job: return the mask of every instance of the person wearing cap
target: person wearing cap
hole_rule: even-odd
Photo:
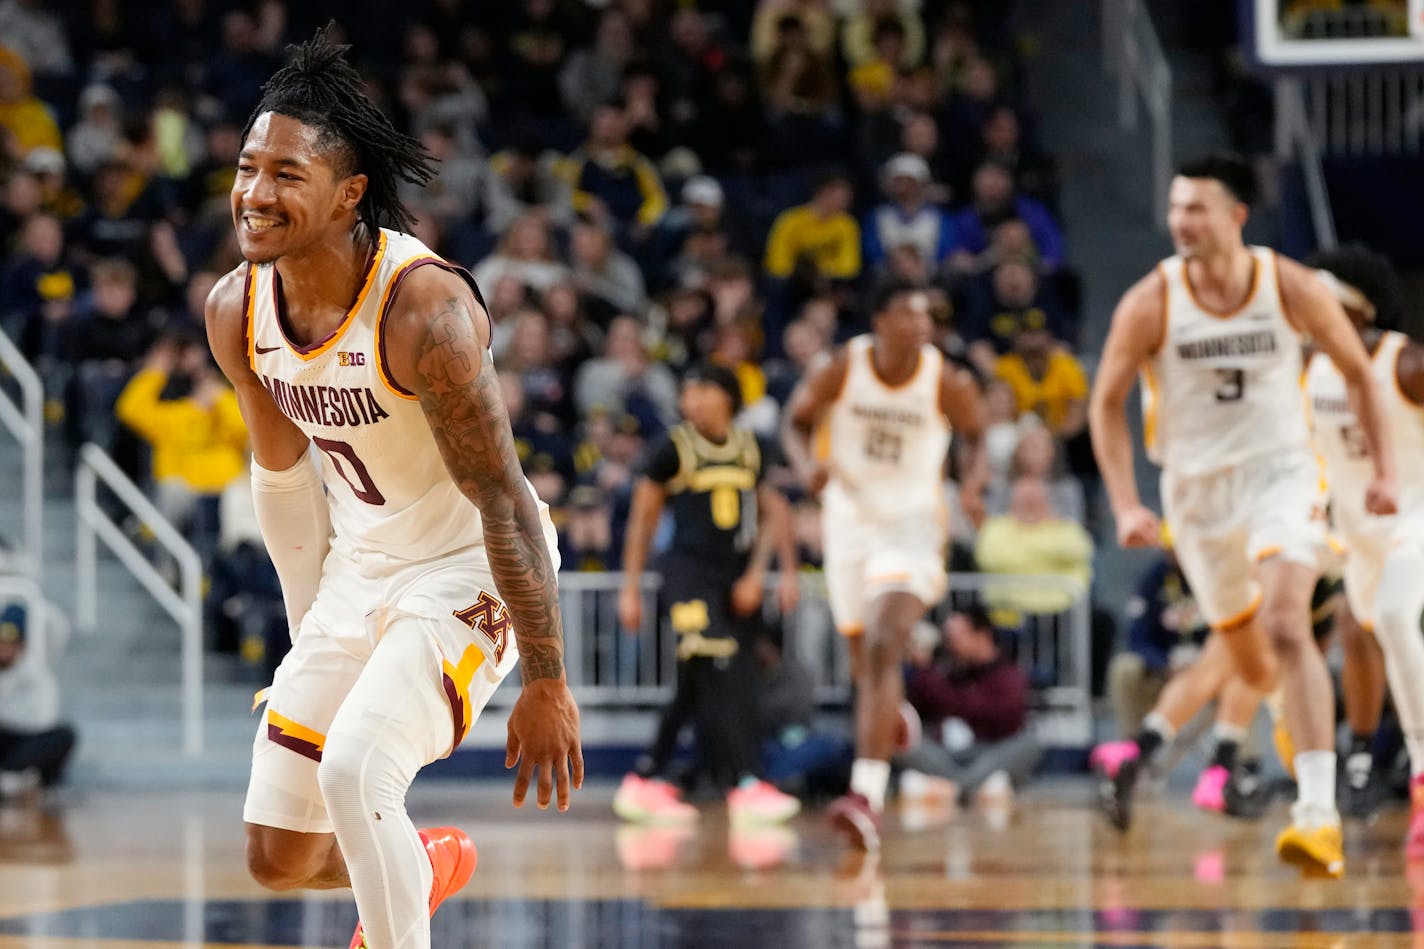
[[[797,601],[797,561],[787,502],[765,479],[777,456],[773,444],[732,423],[742,400],[738,380],[727,368],[704,361],[691,367],[684,376],[680,402],[684,420],[653,448],[635,487],[624,550],[624,582],[618,601],[621,625],[632,634],[644,627],[641,579],[663,509],[670,509],[673,527],[670,547],[656,558],[668,624],[677,637],[678,689],[660,724],[654,744],[635,771],[625,777],[614,800],[614,810],[627,821],[682,824],[696,819],[697,813],[665,778],[683,723],[692,721],[702,770],[726,796],[733,825],[786,821],[799,810],[799,802],[762,780],[759,738],[756,728],[756,671],[752,646],[772,551],[780,559],[779,606],[784,616]]]
[[[937,270],[957,246],[957,232],[951,215],[927,197],[932,173],[923,157],[903,151],[886,162],[881,171],[881,182],[886,200],[871,210],[862,229],[864,244],[864,260],[867,266],[877,269],[885,266],[893,249],[906,244],[913,245],[932,271]]]
[[[26,649],[27,611],[22,605],[11,603],[0,611],[0,798],[37,785],[48,789],[59,781],[71,755],[76,741],[75,729],[60,721],[60,701],[58,684],[42,651]]]

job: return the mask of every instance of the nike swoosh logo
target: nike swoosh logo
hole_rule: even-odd
[[[255,345],[254,348],[255,353],[259,355],[270,353],[276,351],[281,348],[280,346],[266,347],[259,345]]]

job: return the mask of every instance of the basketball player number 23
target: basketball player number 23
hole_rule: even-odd
[[[387,501],[372,481],[368,470],[349,443],[313,436],[312,441],[326,455],[335,471],[351,488],[354,494],[359,500],[375,506],[384,505]]]

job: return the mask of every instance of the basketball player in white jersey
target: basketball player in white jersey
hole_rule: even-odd
[[[962,441],[963,494],[966,510],[982,512],[983,467],[980,449],[984,416],[979,386],[969,373],[950,364],[930,341],[933,326],[928,295],[916,284],[895,280],[880,290],[873,308],[873,332],[848,341],[829,361],[807,374],[788,401],[783,438],[789,460],[812,494],[821,493],[823,509],[824,567],[833,622],[849,640],[856,691],[856,752],[849,793],[831,805],[829,816],[859,848],[876,850],[903,695],[902,662],[913,626],[945,595],[948,519],[943,493],[950,434]]]
[[[1378,313],[1373,299],[1384,298],[1392,280],[1388,262],[1361,247],[1318,253],[1313,261],[1360,333],[1383,398],[1386,434],[1400,463],[1398,514],[1376,517],[1361,504],[1373,471],[1369,450],[1339,369],[1322,355],[1312,354],[1307,365],[1306,384],[1316,445],[1326,465],[1335,528],[1346,549],[1344,576],[1346,597],[1353,617],[1366,629],[1372,629],[1384,653],[1386,673],[1411,762],[1413,813],[1404,848],[1410,860],[1424,860],[1424,637],[1420,626],[1424,608],[1424,347],[1387,326],[1393,314]]]
[[[1288,728],[1296,743],[1295,771],[1300,789],[1291,824],[1276,840],[1279,856],[1308,872],[1339,877],[1344,868],[1338,812],[1335,806],[1334,700],[1325,662],[1311,639],[1310,600],[1325,542],[1325,502],[1301,393],[1301,335],[1307,335],[1340,367],[1371,453],[1371,478],[1361,489],[1361,506],[1374,513],[1390,513],[1395,507],[1395,473],[1379,392],[1358,335],[1325,285],[1312,271],[1267,249],[1243,245],[1242,231],[1254,193],[1254,172],[1242,159],[1221,154],[1182,165],[1171,185],[1168,225],[1178,254],[1162,262],[1125,294],[1114,313],[1090,403],[1091,434],[1121,543],[1127,547],[1156,545],[1161,534],[1158,517],[1139,501],[1124,405],[1136,375],[1143,375],[1144,427],[1149,457],[1162,466],[1162,504],[1178,557],[1204,617],[1229,646],[1246,683],[1266,693],[1281,684]],[[1117,781],[1125,793],[1131,780]]]
[[[250,873],[270,889],[352,887],[361,918],[352,949],[431,949],[429,914],[469,879],[477,857],[469,838],[452,827],[417,832],[405,810],[405,794],[418,769],[454,750],[503,677],[519,662],[524,687],[508,721],[507,767],[519,761],[513,803],[520,806],[537,769],[539,807],[547,807],[556,783],[560,811],[582,779],[578,710],[565,682],[554,527],[522,474],[488,347],[491,323],[471,278],[401,231],[412,219],[395,194],[398,179],[425,182],[433,168],[417,142],[399,133],[361,92],[361,78],[322,31],[271,78],[245,132],[231,198],[236,237],[247,263],[223,277],[209,297],[206,316],[212,350],[233,385],[252,436],[254,498],[263,535],[281,580],[294,643],[275,675],[256,742],[245,812]]]

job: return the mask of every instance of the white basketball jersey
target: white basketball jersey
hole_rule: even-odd
[[[273,264],[249,265],[245,292],[246,336],[250,365],[280,408],[320,449],[321,470],[334,528],[333,550],[355,559],[365,572],[379,572],[413,561],[430,559],[484,543],[479,510],[461,493],[449,475],[417,397],[394,383],[384,365],[383,321],[401,279],[423,265],[443,266],[471,279],[410,236],[383,229],[358,297],[340,326],[326,338],[301,347],[288,338],[281,315],[280,278]]]
[[[823,451],[831,475],[823,498],[827,513],[850,517],[900,521],[920,515],[942,522],[944,468],[951,430],[939,402],[945,357],[934,345],[922,345],[916,373],[902,385],[889,386],[880,379],[873,365],[872,335],[861,335],[847,342],[847,368],[843,386],[825,421]]]
[[[1365,491],[1375,476],[1364,431],[1349,404],[1343,375],[1330,359],[1320,352],[1313,355],[1307,368],[1306,385],[1311,407],[1311,421],[1316,447],[1325,462],[1335,525],[1348,543],[1362,537],[1388,535],[1400,521],[1424,516],[1424,408],[1407,399],[1397,385],[1397,361],[1409,339],[1402,333],[1384,332],[1371,359],[1373,372],[1379,386],[1386,431],[1394,449],[1399,480],[1398,515],[1385,517],[1368,514],[1364,508]]]
[[[1300,337],[1286,319],[1280,296],[1275,253],[1268,248],[1250,247],[1255,263],[1251,290],[1245,303],[1229,315],[1208,311],[1195,299],[1184,259],[1177,255],[1158,264],[1166,283],[1163,345],[1144,368],[1142,384],[1145,436],[1149,457],[1177,476],[1191,476],[1230,468],[1252,457],[1309,448],[1309,434],[1301,385],[1302,362]]]

